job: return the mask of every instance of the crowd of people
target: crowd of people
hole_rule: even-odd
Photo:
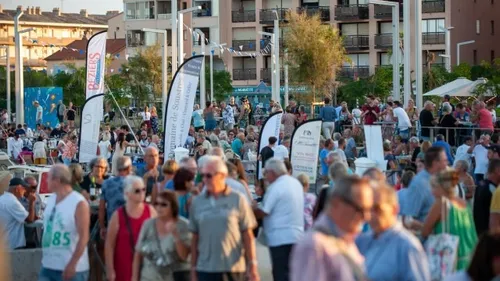
[[[279,135],[268,139],[268,145],[259,151],[259,121],[254,117],[283,110],[279,103],[272,101],[268,108],[254,108],[247,98],[237,104],[234,98],[219,104],[208,102],[205,108],[195,105],[192,123],[186,143],[191,154],[177,162],[161,154],[162,144],[155,107],[143,109],[141,125],[136,132],[126,125],[118,127],[103,125],[96,158],[89,163],[87,173],[75,160],[78,151],[76,135],[64,119],[55,129],[47,130],[41,125],[32,130],[24,126],[9,127],[8,155],[17,160],[24,150],[32,151],[35,164],[44,164],[42,150],[46,150],[52,135],[60,138],[54,149],[58,155],[49,172],[48,185],[53,194],[44,201],[37,192],[38,182],[33,178],[14,178],[7,172],[0,172],[0,218],[8,247],[12,250],[31,247],[25,223],[43,220],[41,280],[88,280],[90,273],[105,274],[107,280],[198,280],[260,280],[256,243],[269,249],[272,267],[272,281],[331,280],[433,280],[442,270],[442,263],[428,247],[434,236],[445,233],[457,238],[456,257],[444,280],[489,281],[500,275],[500,186],[500,135],[495,132],[495,118],[482,101],[475,101],[470,109],[463,103],[453,104],[447,96],[437,110],[431,101],[419,113],[412,103],[405,110],[399,101],[387,100],[383,105],[375,97],[367,97],[367,103],[350,111],[345,101],[335,107],[327,97],[317,116],[323,121],[318,163],[320,179],[313,183],[305,173],[294,177],[289,157],[290,142],[294,129],[308,119],[304,106],[291,101],[284,111]],[[356,170],[353,160],[367,154],[362,138],[363,125],[383,125],[383,149],[388,171],[371,168],[362,173]],[[106,268],[101,269],[89,260],[88,241],[96,244]],[[262,162],[262,178],[254,174],[256,159]],[[31,146],[21,139],[32,135],[38,140]],[[446,130],[463,126],[467,134]]]

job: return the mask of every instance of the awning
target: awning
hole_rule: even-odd
[[[438,96],[442,97],[448,94],[448,95],[452,96],[456,96],[455,93],[465,87],[470,86],[474,83],[470,80],[465,78],[460,78],[441,86],[426,93],[422,96]]]

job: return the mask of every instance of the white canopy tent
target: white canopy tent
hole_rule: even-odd
[[[461,77],[453,81],[441,86],[426,93],[422,96],[438,96],[442,97],[446,95],[455,96],[455,93],[465,87],[471,86],[474,82],[468,79],[464,78]]]
[[[473,95],[475,90],[477,86],[487,83],[487,79],[483,78],[478,78],[477,80],[472,82],[472,83],[461,88],[457,90],[452,94],[450,94],[450,96],[459,97],[469,97]],[[492,94],[488,92],[483,95],[487,96],[492,96]]]

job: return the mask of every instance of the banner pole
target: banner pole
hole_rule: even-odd
[[[120,113],[125,122],[128,127],[134,138],[134,139],[139,146],[138,146],[141,150],[144,155],[144,150],[139,144],[139,142],[136,136],[133,132],[132,128],[129,123],[126,117],[122,111],[113,94],[108,85],[105,82],[105,85],[108,91],[108,93],[112,98]]]

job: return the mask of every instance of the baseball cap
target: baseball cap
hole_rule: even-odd
[[[31,186],[22,179],[20,178],[12,178],[10,181],[9,186],[12,186],[21,185],[26,188],[30,187]]]

